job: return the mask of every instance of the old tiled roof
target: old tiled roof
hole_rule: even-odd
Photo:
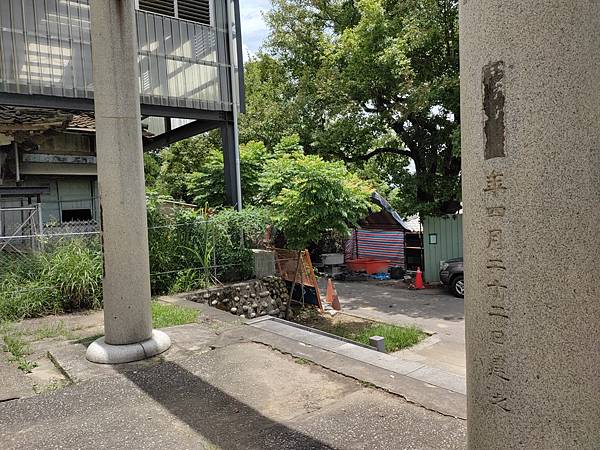
[[[0,106],[0,131],[38,130],[60,127],[64,127],[71,118],[73,115],[59,110],[22,107],[4,106]]]
[[[74,114],[67,128],[84,129],[94,131],[95,129],[95,119],[93,113],[83,113],[79,114]]]
[[[72,119],[67,127],[68,130],[72,130],[85,131],[95,132],[95,120],[94,113],[81,113],[77,114],[74,114]],[[150,138],[155,136],[147,130],[143,128],[142,133],[143,138]]]
[[[88,112],[82,112],[72,113],[54,109],[30,108],[6,106],[0,106],[0,133],[10,134],[19,131],[26,131],[37,130],[42,132],[52,128],[66,128],[66,130],[95,133],[95,120],[94,113]],[[144,138],[153,137],[153,134],[143,128],[142,133]]]

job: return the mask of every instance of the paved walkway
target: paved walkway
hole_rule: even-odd
[[[2,402],[17,399],[23,397],[34,395],[33,384],[23,376],[23,372],[16,368],[15,365],[8,361],[8,353],[4,353],[0,352],[0,379],[3,381],[0,384],[0,402]]]
[[[421,362],[404,359],[399,356],[382,353],[335,337],[300,327],[295,324],[278,319],[270,318],[261,318],[250,322],[251,326],[309,345],[341,355],[348,357],[355,361],[390,371],[395,374],[404,376],[461,394],[466,395],[466,386],[464,377],[433,367],[428,366]]]
[[[173,337],[174,347],[164,354],[147,361],[107,367],[86,362],[84,342],[56,343],[49,351],[56,363],[75,384],[60,390],[33,397],[0,403],[0,440],[3,448],[139,448],[274,449],[450,449],[465,447],[465,421],[452,417],[464,415],[464,395],[389,370],[407,371],[409,366],[380,368],[387,358],[369,349],[362,349],[377,357],[374,365],[355,360],[355,348],[348,356],[315,346],[293,339],[257,327],[240,324],[238,318],[206,306],[171,298],[174,303],[182,303],[202,310],[201,323],[165,329]]]
[[[403,284],[380,282],[334,282],[344,313],[388,323],[402,325],[415,325],[433,334],[433,338],[413,348],[395,353],[402,358],[414,361],[464,377],[466,376],[465,336],[464,317],[464,302],[441,289],[435,288],[416,291],[407,289]]]

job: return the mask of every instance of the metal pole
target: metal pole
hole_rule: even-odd
[[[233,33],[233,22],[234,14],[231,0],[225,0],[227,3],[227,30],[229,46],[230,80],[232,106],[234,150],[235,156],[235,180],[237,201],[235,207],[237,211],[241,211],[242,207],[241,177],[240,170],[239,135],[238,124],[238,106],[240,101],[239,96],[239,86],[236,90],[234,80],[236,76],[234,64],[234,56],[236,52]]]

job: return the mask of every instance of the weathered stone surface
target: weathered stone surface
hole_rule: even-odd
[[[460,2],[461,58],[461,128],[462,144],[466,296],[465,300],[468,386],[468,432],[470,448],[595,448],[600,441],[600,273],[597,262],[600,251],[600,76],[600,9],[597,2],[491,0]]]
[[[279,294],[280,284],[286,285],[279,278],[273,277],[268,277],[261,280],[240,283],[211,288],[204,291],[197,291],[188,294],[186,299],[204,303],[229,312],[236,315],[241,315],[252,318],[265,315],[269,311],[275,311],[275,315],[279,314],[282,309],[285,309],[283,296]],[[256,301],[260,298],[260,302]]]
[[[95,113],[98,179],[102,204],[102,215],[104,275],[103,283],[105,341],[109,344],[122,345],[140,342],[152,338],[150,299],[150,277],[144,180],[142,139],[140,123],[139,74],[134,1],[107,0],[102,2],[91,2],[91,36],[93,43],[93,78],[95,90]]]

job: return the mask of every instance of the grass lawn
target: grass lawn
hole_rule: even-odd
[[[296,314],[296,321],[307,326],[367,345],[369,345],[369,338],[373,336],[382,336],[385,340],[385,347],[387,352],[393,352],[414,346],[425,338],[427,334],[415,326],[400,326],[385,324],[342,314],[338,314],[332,317],[326,314],[321,314],[314,308],[308,308]]]
[[[154,328],[161,328],[186,324],[196,322],[199,314],[198,310],[172,305],[152,301],[152,320]]]
[[[412,326],[407,327],[376,323],[372,323],[358,329],[350,328],[342,324],[335,327],[338,328],[334,334],[368,345],[370,337],[375,336],[382,336],[385,340],[385,347],[387,352],[393,352],[410,347],[417,344],[427,336],[422,330]]]

